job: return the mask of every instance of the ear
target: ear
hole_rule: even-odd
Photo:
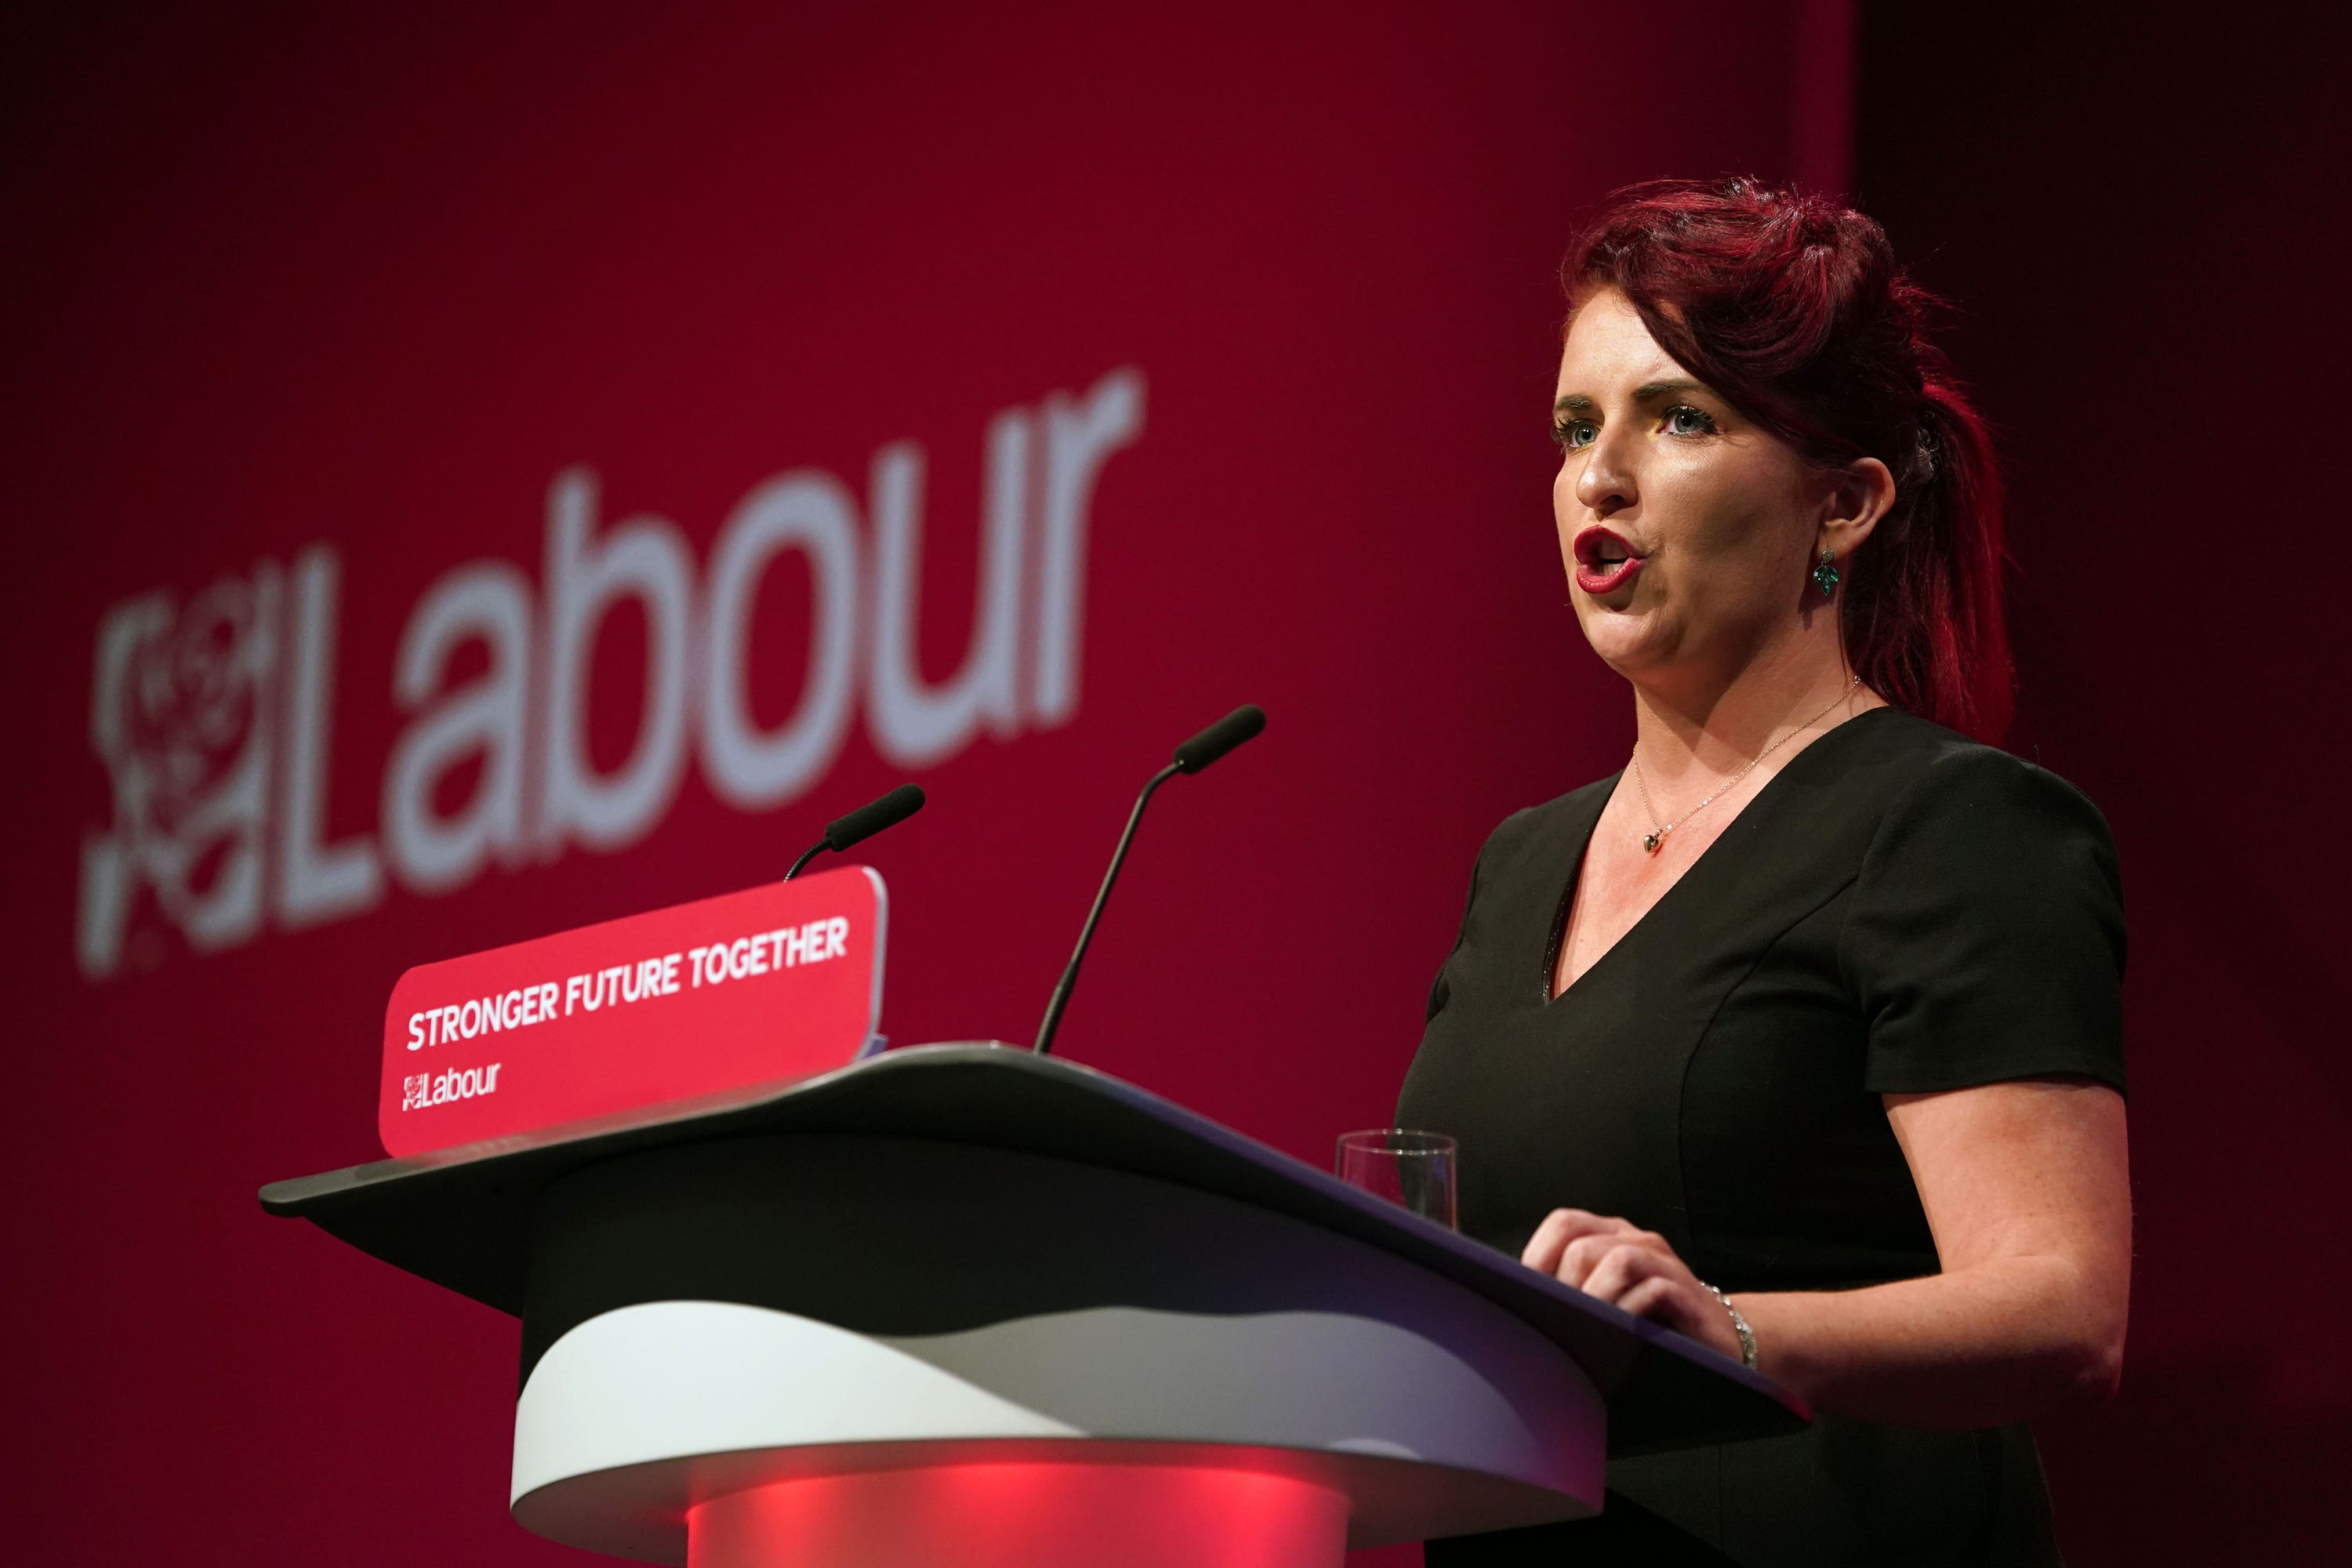
[[[1829,551],[1834,562],[1843,563],[1865,542],[1895,500],[1895,483],[1886,464],[1874,458],[1864,458],[1825,472],[1813,553]]]

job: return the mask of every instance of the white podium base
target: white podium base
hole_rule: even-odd
[[[873,1568],[877,1564],[923,1564],[927,1568],[1338,1568],[1346,1548],[1350,1502],[1342,1493],[1284,1475],[1182,1466],[1013,1462],[967,1464],[809,1478],[758,1487],[699,1504],[688,1510],[688,1568]]]

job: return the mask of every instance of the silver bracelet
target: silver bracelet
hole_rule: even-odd
[[[1755,1370],[1758,1365],[1757,1342],[1749,1324],[1727,1294],[1711,1284],[1700,1280],[1702,1285],[1723,1307],[1728,1314],[1740,1348],[1740,1360],[1748,1370]]]

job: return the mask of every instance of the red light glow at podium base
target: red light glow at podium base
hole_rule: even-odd
[[[1118,1463],[999,1462],[965,1464],[799,1479],[758,1487],[697,1505],[688,1511],[688,1568],[866,1568],[876,1564],[923,1564],[927,1568],[1338,1568],[1345,1550],[1350,1504],[1343,1494],[1297,1479],[1248,1470]]]

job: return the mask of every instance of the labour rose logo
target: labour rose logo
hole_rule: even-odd
[[[247,576],[225,578],[176,607],[167,593],[152,594],[115,605],[100,624],[94,671],[89,741],[112,785],[112,826],[85,839],[78,952],[84,971],[101,975],[117,968],[142,893],[200,951],[233,944],[252,935],[263,914],[262,849],[271,760],[273,690],[281,590],[280,571],[266,562]]]

